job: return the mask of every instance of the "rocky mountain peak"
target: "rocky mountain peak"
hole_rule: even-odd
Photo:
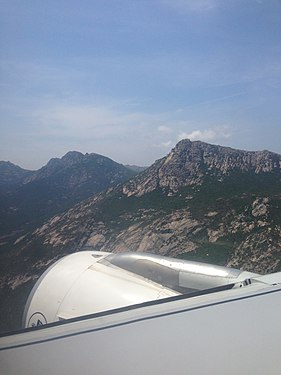
[[[90,154],[86,153],[85,156],[83,153],[76,151],[69,151],[61,158],[54,158],[50,159],[48,163],[37,171],[28,179],[24,182],[27,183],[33,181],[45,179],[58,174],[65,173],[72,175],[80,175],[84,173],[88,174],[91,170],[96,168],[96,164],[99,164],[99,160],[110,160],[111,164],[116,163],[104,156],[92,153]]]
[[[87,157],[87,153],[85,156],[83,153],[76,151],[68,151],[61,159],[61,161],[65,164],[74,164],[83,160],[86,155]]]
[[[129,196],[133,195],[140,196],[157,188],[166,188],[173,192],[177,191],[179,187],[197,185],[201,185],[206,178],[214,177],[217,179],[222,179],[236,172],[251,172],[256,174],[263,173],[280,173],[281,169],[281,156],[277,154],[267,151],[244,151],[198,141],[192,142],[188,138],[179,142],[166,157],[158,161],[136,178],[124,186],[123,193]]]
[[[65,167],[73,165],[80,162],[83,158],[85,156],[81,153],[76,151],[70,151],[60,158],[51,158],[46,165],[41,168],[37,171],[36,172],[37,176],[39,174],[51,174],[57,170]]]

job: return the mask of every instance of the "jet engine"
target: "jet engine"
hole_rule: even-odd
[[[145,253],[129,253],[113,254],[104,252],[88,251],[82,251],[67,256],[59,260],[42,275],[35,285],[27,301],[23,318],[23,327],[32,327],[85,315],[111,310],[154,300],[176,296],[182,294],[192,293],[229,284],[241,282],[241,287],[245,279],[257,275],[233,269],[171,258]]]

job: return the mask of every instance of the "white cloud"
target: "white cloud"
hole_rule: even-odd
[[[191,131],[192,132],[186,133],[188,132],[183,132],[179,134],[178,139],[179,140],[187,138],[191,140],[192,141],[200,140],[201,141],[212,142],[221,140],[229,138],[231,136],[231,132],[229,126],[219,126],[221,127],[217,127],[210,129],[199,130],[199,129]]]
[[[162,142],[161,146],[166,147],[164,148],[169,148],[172,144],[172,140],[171,142],[170,140],[166,142]]]
[[[215,139],[216,135],[214,131],[212,130],[202,130],[204,131],[199,130],[195,130],[189,133],[184,132],[180,134],[179,133],[178,139],[188,138],[189,139],[192,141],[198,140],[211,141]]]
[[[152,145],[155,149],[163,150],[164,149],[169,149],[170,151],[171,147],[173,147],[175,142],[170,140],[166,141],[155,143]]]
[[[171,133],[172,131],[172,129],[170,127],[162,125],[159,125],[161,126],[157,126],[159,127],[157,128],[159,132],[166,133]]]

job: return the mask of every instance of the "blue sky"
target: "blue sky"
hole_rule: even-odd
[[[70,150],[99,153],[125,164],[149,165],[156,159],[165,156],[180,139],[187,138],[249,150],[268,149],[281,154],[281,1],[277,0],[58,0],[0,0],[0,66],[1,70],[0,95],[0,160],[8,160],[28,169],[38,169],[52,157],[60,157]]]

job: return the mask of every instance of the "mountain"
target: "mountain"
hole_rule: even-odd
[[[1,162],[0,167],[0,176],[3,188],[0,193],[0,234],[2,238],[1,244],[10,247],[11,243],[18,234],[24,235],[24,233],[36,227],[55,214],[63,211],[69,208],[76,203],[111,186],[114,186],[125,181],[136,173],[131,170],[120,164],[119,164],[108,158],[94,153],[84,155],[79,152],[72,151],[63,156],[61,159],[57,158],[52,159],[43,167],[37,171],[26,171],[10,163]]]
[[[213,145],[198,141],[193,143],[189,140],[183,140],[177,144],[168,156],[158,161],[145,172],[134,179],[131,184],[125,186],[124,191],[128,196],[132,195],[141,196],[158,188],[165,188],[172,192],[176,192],[180,188],[187,186],[201,185],[211,179],[224,181],[226,177],[238,173],[259,175],[263,173],[280,173],[281,163],[280,155],[267,151],[260,151],[254,152],[237,150],[230,148]]]
[[[258,272],[270,272],[280,268],[280,219],[279,215],[281,184],[281,156],[267,151],[250,152],[212,145],[206,143],[183,140],[165,157],[157,161],[150,167],[121,186],[106,191],[76,205],[68,211],[54,217],[36,230],[21,247],[32,250],[34,241],[44,250],[67,253],[91,247],[98,250],[117,251],[148,251],[173,256],[184,256],[222,264],[231,264]]]
[[[0,191],[4,190],[4,189],[16,184],[20,184],[27,178],[32,175],[33,172],[31,171],[26,170],[8,161],[0,161]]]
[[[89,249],[114,252],[133,251],[141,251],[235,267],[262,273],[281,271],[281,155],[267,151],[245,151],[199,142],[184,140],[176,145],[167,156],[157,161],[147,169],[123,183],[100,192],[73,206],[68,210],[57,214],[24,236],[18,235],[14,245],[0,270],[0,296],[7,306],[15,305],[15,301],[23,300],[39,275],[51,264],[60,257],[71,252]],[[5,314],[16,319],[15,312],[5,310]],[[60,162],[56,160],[51,168],[56,168]]]

